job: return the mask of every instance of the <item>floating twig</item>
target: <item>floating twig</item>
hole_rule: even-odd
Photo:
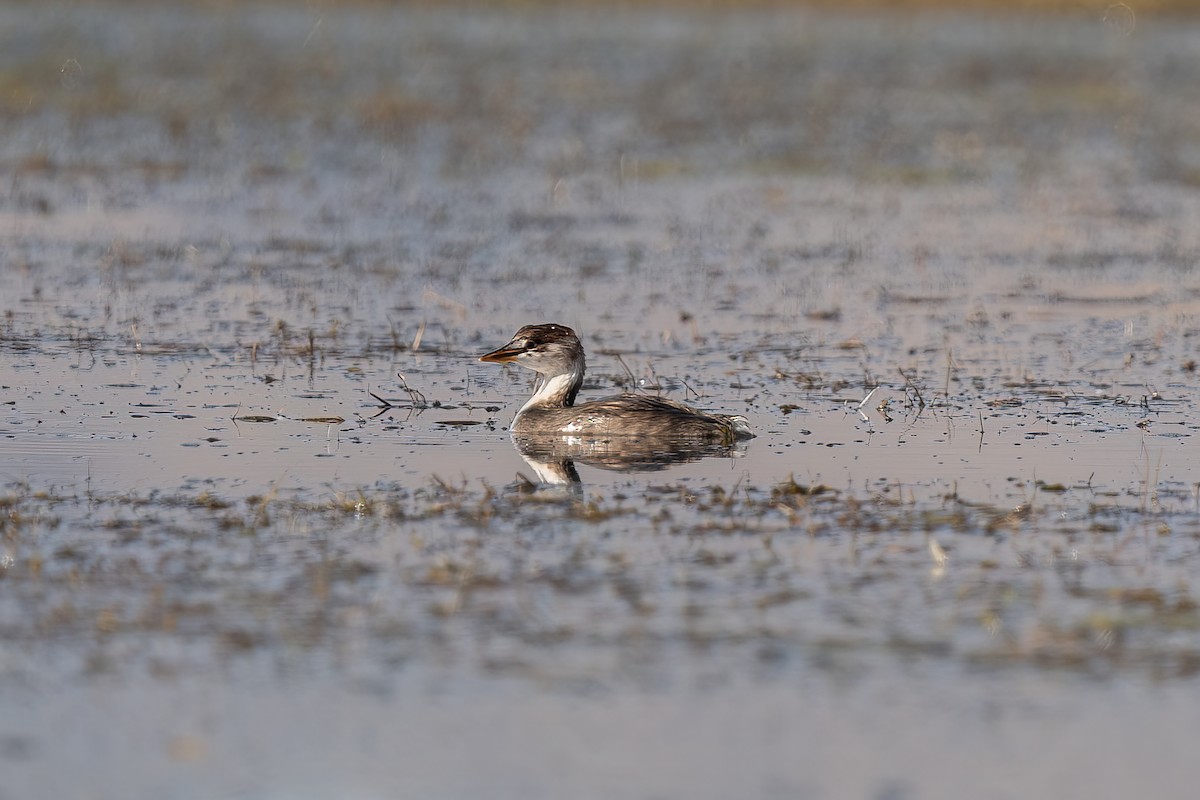
[[[427,407],[427,402],[425,396],[418,390],[411,388],[407,383],[405,376],[401,373],[396,373],[401,382],[401,388],[408,394],[413,405],[417,407]]]
[[[950,559],[944,549],[936,539],[930,536],[928,540],[928,549],[936,570],[944,570]]]
[[[238,422],[263,423],[276,421],[275,417],[260,415],[247,415],[243,416],[239,414],[242,405],[240,401],[231,419],[236,429]]]
[[[613,353],[613,355],[624,370],[628,378],[629,385],[637,388],[637,381],[636,377],[632,371],[624,361],[619,353]]]
[[[871,389],[865,397],[861,400],[856,409],[863,420],[869,423],[870,421],[866,414],[862,410],[863,408],[878,389],[879,385],[877,385]]]
[[[341,424],[346,421],[345,418],[338,416],[326,416],[299,418],[293,418],[286,416],[281,410],[277,416],[283,420],[334,425]]]
[[[910,377],[905,373],[903,369],[898,367],[899,372],[906,382],[906,387],[911,388],[916,398],[919,408],[921,409],[925,408],[926,404],[919,389]]]

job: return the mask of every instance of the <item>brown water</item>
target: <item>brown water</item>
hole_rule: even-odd
[[[1200,549],[1195,361],[1200,330],[1197,25],[1188,19],[1108,26],[1101,17],[655,12],[148,8],[137,5],[0,9],[1,162],[10,178],[0,209],[0,753],[5,797],[872,797],[1191,796],[1200,603],[1193,578]],[[620,448],[575,452],[572,464],[523,458],[505,428],[531,387],[530,375],[475,360],[532,321],[558,321],[579,329],[590,356],[586,396],[636,389],[747,417],[758,436],[736,450],[632,464]]]

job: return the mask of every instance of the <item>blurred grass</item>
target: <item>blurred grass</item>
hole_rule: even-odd
[[[1133,10],[1135,14],[1158,12],[1181,12],[1194,13],[1200,10],[1200,0],[1140,0],[1135,3],[1113,2],[1109,0],[653,0],[646,2],[635,0],[620,0],[614,3],[603,0],[499,0],[499,2],[465,4],[493,7],[613,6],[727,10],[766,8],[812,8],[847,11],[954,10],[997,11],[1042,11],[1053,12],[1076,11],[1103,11],[1122,6]],[[438,0],[407,0],[409,5],[446,5]],[[365,4],[396,5],[382,0],[353,0]],[[346,5],[335,0],[324,0],[329,6]]]
[[[420,7],[441,8],[453,6],[483,9],[615,8],[721,10],[733,11],[740,10],[796,8],[826,9],[832,11],[917,11],[1036,12],[1061,13],[1065,12],[1124,13],[1132,11],[1135,16],[1147,14],[1188,14],[1200,12],[1200,0],[1138,0],[1134,2],[1115,2],[1111,0],[485,0],[303,0],[265,0],[258,5],[302,7],[311,10],[333,10],[357,7]],[[244,5],[233,0],[174,0],[173,5],[232,10]],[[92,0],[82,3],[68,2],[61,5],[131,5],[164,6],[159,0]],[[17,4],[42,5],[41,0],[18,0]]]
[[[629,13],[601,15],[599,0],[498,0],[490,4],[452,0],[451,11],[430,0],[303,0],[267,0],[247,7],[225,0],[179,0],[169,5],[136,0],[93,0],[12,12],[7,30],[0,28],[0,131],[12,145],[0,160],[22,177],[25,207],[52,208],[63,170],[81,172],[76,145],[109,136],[111,124],[130,124],[139,140],[110,141],[102,163],[113,169],[170,177],[180,162],[220,169],[232,148],[264,143],[245,173],[256,180],[285,174],[336,141],[340,158],[355,144],[385,147],[446,177],[478,177],[509,169],[553,176],[616,173],[617,180],[647,181],[691,174],[836,175],[910,186],[968,182],[1006,176],[1019,182],[1051,174],[1103,174],[1123,181],[1138,178],[1194,187],[1200,180],[1200,88],[1188,52],[1189,26],[1153,20],[1146,7],[1180,11],[1200,7],[1200,0],[1165,0],[1132,7],[1103,0],[894,0],[660,0],[616,3]],[[1036,21],[983,9],[1075,10]],[[980,9],[980,19],[969,14],[903,13],[904,9]],[[787,7],[828,9],[828,13],[742,12]],[[680,13],[640,15],[634,8],[677,8]],[[585,10],[556,16],[538,11],[561,6]]]
[[[994,12],[1003,11],[1038,12],[1120,12],[1122,8],[1130,10],[1136,15],[1151,13],[1195,13],[1200,11],[1200,0],[1139,0],[1131,3],[1115,2],[1111,0],[619,0],[612,2],[606,0],[491,0],[485,3],[472,0],[347,0],[273,0],[279,4],[334,9],[347,6],[421,6],[440,7],[458,5],[489,9],[508,8],[599,7],[694,9],[699,10],[740,10],[794,8],[827,9],[833,11],[946,11],[961,10]],[[228,0],[193,0],[202,5],[226,5]]]

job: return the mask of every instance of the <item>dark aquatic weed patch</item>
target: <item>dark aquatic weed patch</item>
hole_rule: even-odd
[[[1164,677],[1193,673],[1200,662],[1200,606],[1186,580],[1200,557],[1200,521],[1195,513],[1164,514],[1099,506],[1065,513],[1060,498],[1015,509],[960,501],[916,502],[888,493],[861,494],[788,479],[769,487],[662,484],[631,490],[554,495],[439,481],[413,488],[393,485],[307,498],[278,493],[234,501],[209,492],[103,495],[36,493],[16,488],[1,497],[0,617],[6,640],[74,657],[60,661],[86,671],[140,671],[168,674],[284,651],[317,655],[353,647],[367,669],[441,650],[443,657],[498,665],[487,652],[520,641],[525,667],[554,672],[558,652],[635,649],[652,663],[682,647],[753,659],[768,646],[777,669],[800,664],[869,665],[889,656],[997,669],[1052,668],[1103,674],[1132,670]],[[206,658],[171,659],[167,642],[208,642]],[[484,644],[484,652],[452,644],[465,636]]]

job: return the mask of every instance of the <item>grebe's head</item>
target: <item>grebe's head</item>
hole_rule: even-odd
[[[568,327],[558,324],[524,325],[507,344],[480,357],[481,361],[497,363],[515,363],[546,376],[582,371],[583,355],[582,346],[575,332]]]

